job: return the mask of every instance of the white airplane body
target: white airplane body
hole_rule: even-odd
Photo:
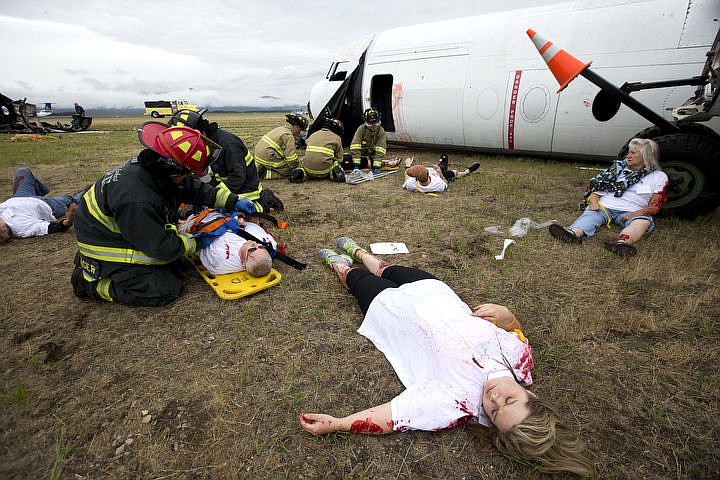
[[[613,157],[633,134],[653,124],[623,105],[611,121],[599,122],[592,116],[592,103],[600,88],[584,79],[576,79],[559,95],[557,82],[525,32],[530,27],[584,62],[592,62],[592,69],[613,84],[681,79],[700,75],[718,31],[720,0],[577,0],[543,6],[392,29],[358,40],[333,62],[325,80],[316,83],[310,95],[309,109],[312,116],[321,112],[342,82],[342,70],[348,76],[360,65],[360,95],[346,100],[354,105],[354,115],[371,106],[380,110],[389,141],[403,144],[466,148],[479,151],[560,156]],[[671,109],[688,101],[698,87],[685,85],[635,92],[632,96],[667,120],[673,120]],[[708,126],[718,131],[720,121],[713,119]]]
[[[45,102],[43,108],[41,109],[37,109],[37,116],[39,117],[43,117],[48,116],[53,114],[52,107],[52,103],[50,102]]]

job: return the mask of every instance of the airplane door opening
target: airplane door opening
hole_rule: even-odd
[[[382,126],[386,132],[394,132],[395,130],[392,109],[392,97],[393,75],[376,75],[372,77],[370,88],[370,105],[380,111],[382,119]]]

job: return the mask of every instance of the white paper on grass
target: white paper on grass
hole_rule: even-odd
[[[370,249],[373,254],[392,254],[409,253],[407,247],[404,243],[400,242],[383,242],[379,243],[374,243],[370,244]]]
[[[497,260],[503,260],[505,255],[505,252],[508,246],[514,243],[515,243],[515,241],[511,239],[505,239],[502,251],[500,255],[496,255],[495,258]]]

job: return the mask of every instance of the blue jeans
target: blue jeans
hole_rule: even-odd
[[[14,172],[13,185],[13,197],[34,197],[43,200],[51,207],[53,215],[57,218],[64,216],[66,207],[73,203],[80,203],[80,196],[65,195],[54,197],[46,197],[45,195],[49,192],[49,188],[36,178],[28,168],[19,168]]]
[[[586,207],[585,211],[567,228],[577,228],[583,231],[588,238],[593,236],[598,228],[608,223],[608,217],[602,209],[594,211]],[[624,228],[634,220],[643,219],[650,221],[650,225],[645,233],[646,236],[654,229],[655,225],[651,216],[640,216],[634,217],[626,221],[621,220],[622,215],[629,212],[620,210],[606,209],[607,213],[610,217],[611,222],[619,225]]]

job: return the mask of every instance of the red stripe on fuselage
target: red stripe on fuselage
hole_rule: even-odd
[[[515,73],[511,96],[508,120],[508,150],[514,150],[514,132],[516,115],[517,99],[522,71],[518,70]]]

